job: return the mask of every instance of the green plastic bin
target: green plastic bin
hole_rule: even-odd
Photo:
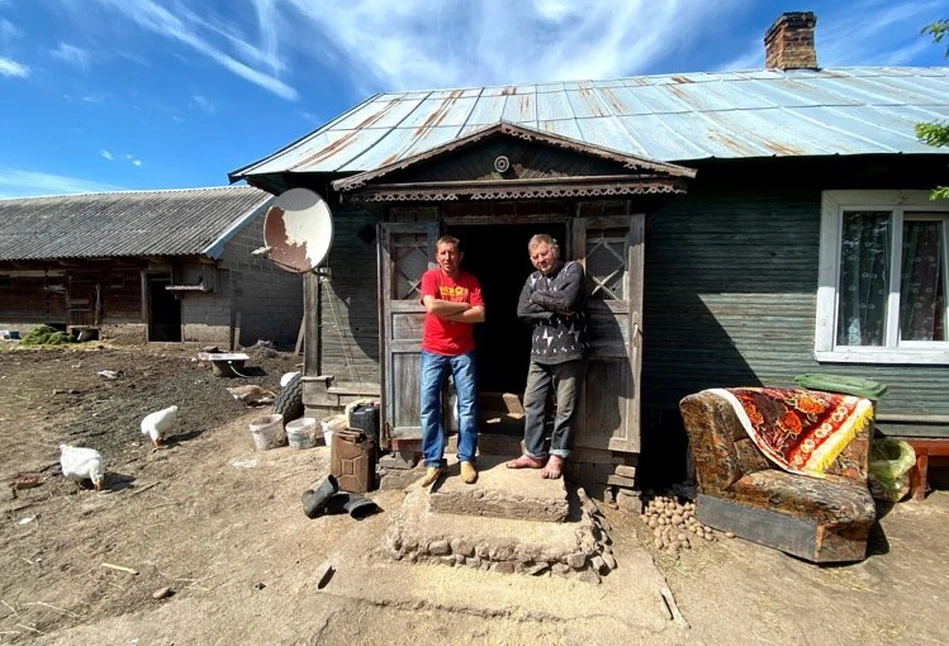
[[[869,399],[876,403],[887,391],[887,385],[868,379],[856,377],[830,374],[810,373],[794,377],[794,381],[801,386],[810,389],[853,395]]]

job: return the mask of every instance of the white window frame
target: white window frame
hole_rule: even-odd
[[[942,201],[934,202],[929,199],[930,191],[822,191],[816,326],[815,333],[815,357],[817,361],[831,363],[912,364],[949,364],[949,341],[899,341],[899,310],[901,262],[897,262],[902,251],[902,233],[905,213],[949,213],[949,203]],[[889,292],[885,330],[886,346],[843,346],[836,343],[839,297],[838,293],[843,215],[844,211],[891,211],[892,225]],[[943,227],[944,243],[948,242],[949,219]],[[949,255],[949,247],[944,247],[944,263]]]

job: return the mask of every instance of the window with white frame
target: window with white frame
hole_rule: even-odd
[[[947,272],[949,268],[949,204],[929,201],[927,191],[824,191],[822,198],[822,209],[817,321],[814,353],[819,361],[878,363],[949,363]]]

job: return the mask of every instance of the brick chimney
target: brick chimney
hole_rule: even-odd
[[[786,12],[779,17],[767,31],[764,39],[766,54],[766,67],[770,69],[776,68],[781,70],[798,69],[818,69],[814,37],[814,31],[817,19],[813,12]]]

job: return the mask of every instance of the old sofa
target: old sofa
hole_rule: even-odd
[[[870,427],[858,434],[829,467],[823,479],[790,473],[773,466],[748,436],[729,402],[713,392],[707,390],[682,398],[680,407],[694,462],[698,489],[696,512],[699,521],[721,531],[725,531],[810,561],[819,563],[856,561],[865,559],[869,532],[876,518],[875,505],[867,485]]]

